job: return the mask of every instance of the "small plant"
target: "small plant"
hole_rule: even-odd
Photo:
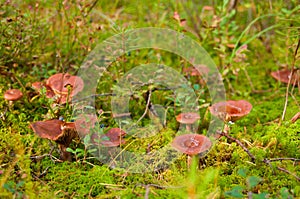
[[[259,184],[263,183],[263,179],[257,176],[247,176],[248,170],[244,168],[240,168],[237,173],[241,177],[246,180],[245,181],[246,185],[236,185],[232,187],[232,189],[225,192],[225,196],[233,198],[247,198],[245,197],[256,199],[262,199],[271,198],[269,197],[270,193],[260,190]],[[279,196],[280,199],[291,199],[294,197],[288,192],[287,188],[284,187],[280,189]]]

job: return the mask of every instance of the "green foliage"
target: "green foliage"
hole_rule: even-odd
[[[177,2],[165,0],[159,1],[74,1],[24,1],[17,0],[0,2],[0,77],[0,198],[146,198],[146,194],[151,198],[247,198],[280,198],[284,199],[300,197],[300,184],[293,176],[275,169],[278,166],[288,170],[295,175],[299,176],[300,167],[299,162],[287,161],[274,161],[270,166],[261,162],[266,158],[291,157],[299,159],[299,120],[293,124],[288,121],[299,109],[299,95],[297,89],[290,90],[285,120],[280,122],[285,100],[286,86],[269,77],[270,72],[276,70],[282,66],[290,66],[293,60],[295,45],[299,35],[299,6],[297,0],[283,1],[266,1],[254,2],[247,0],[231,9],[230,0],[216,1],[212,6],[211,1],[196,2],[192,1]],[[38,94],[30,88],[32,82],[41,81],[58,72],[75,73],[88,53],[100,42],[112,35],[136,28],[149,26],[175,29],[193,38],[205,48],[215,61],[224,79],[228,99],[248,99],[254,106],[250,114],[230,126],[230,135],[240,140],[258,160],[254,163],[250,162],[249,157],[241,147],[227,139],[221,138],[206,156],[200,159],[193,158],[192,168],[188,168],[186,155],[182,155],[167,168],[143,174],[131,173],[123,169],[114,169],[103,163],[93,155],[96,149],[86,147],[91,140],[88,135],[80,144],[74,143],[66,150],[72,153],[73,161],[61,163],[53,162],[55,158],[47,156],[41,159],[34,158],[48,153],[54,145],[53,157],[58,157],[59,153],[54,143],[38,138],[28,126],[30,122],[63,116],[66,121],[72,121],[72,104],[57,105],[45,96],[45,90]],[[125,136],[126,143],[120,149],[143,154],[161,149],[173,140],[179,127],[175,117],[179,113],[182,105],[194,104],[189,97],[177,95],[157,84],[137,86],[132,94],[123,89],[120,79],[136,66],[152,63],[165,65],[182,74],[182,68],[190,67],[190,63],[177,55],[157,49],[142,49],[123,55],[113,62],[103,74],[97,85],[97,93],[121,93],[130,97],[129,110],[134,121],[138,120],[145,110],[147,92],[152,89],[151,103],[160,105],[157,109],[163,121],[163,128],[158,131],[149,113],[138,124],[145,136],[141,139],[137,136]],[[191,88],[195,91],[202,119],[197,133],[206,133],[210,116],[207,108],[211,100],[206,86],[201,84],[198,78],[187,77],[188,86],[182,86],[183,90]],[[89,113],[102,109],[104,113],[98,114],[100,123],[109,128],[121,125],[112,116],[111,104],[112,96],[98,96],[95,100],[96,107],[83,107]],[[25,96],[11,105],[3,97],[3,93],[10,88],[20,88]],[[157,165],[166,163],[165,157],[157,156]],[[179,21],[173,18],[175,10],[181,16]],[[94,131],[101,134],[106,131],[97,126]],[[145,126],[150,127],[151,132],[144,131]],[[138,161],[133,166],[139,167]],[[150,71],[139,71],[146,74]],[[300,61],[296,60],[297,68]]]

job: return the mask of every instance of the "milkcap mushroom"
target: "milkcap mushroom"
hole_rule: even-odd
[[[290,77],[291,73],[291,70],[283,69],[284,70],[275,71],[271,72],[271,76],[277,80],[284,83],[288,83],[291,78],[291,84],[296,86],[297,85],[300,83],[300,75],[296,73],[298,72],[296,71],[294,72],[292,77]]]
[[[113,147],[118,146],[125,143],[125,142],[126,141],[121,138],[126,135],[126,132],[119,128],[112,128],[107,132],[99,137],[99,135],[97,134],[93,134],[91,137],[92,142],[97,145],[101,145],[107,147]]]
[[[172,147],[181,152],[188,155],[188,168],[191,163],[191,156],[197,155],[201,155],[202,154],[209,150],[211,148],[212,144],[211,140],[207,137],[203,135],[197,134],[183,134],[185,135],[176,136],[171,144]]]
[[[76,76],[73,76],[67,73],[60,73],[53,75],[47,79],[45,86],[46,86],[48,92],[48,88],[53,91],[54,95],[59,99],[56,99],[58,103],[62,104],[66,103],[68,99],[71,100],[73,96],[74,96],[83,89],[84,85],[83,81],[80,77]],[[69,91],[68,86],[72,87],[71,88],[69,93]]]
[[[83,81],[80,77],[69,75],[71,74],[65,73],[58,73],[49,77],[46,83],[46,85],[50,86],[51,88],[56,94],[61,95],[67,95],[69,91],[67,87],[69,84],[72,88],[71,93],[72,96],[75,95],[83,89]]]
[[[66,123],[62,121],[57,119],[56,119],[51,120],[39,121],[31,123],[30,126],[37,135],[42,138],[48,139],[54,141],[59,144],[59,145],[61,152],[61,159],[64,161],[68,160],[69,162],[71,159],[71,154],[65,150],[68,148],[73,139],[77,138],[78,136],[76,131],[74,127],[75,125],[71,123]]]
[[[54,92],[50,87],[46,85],[42,82],[36,82],[32,83],[32,88],[40,93],[42,92],[40,91],[44,88],[46,89],[46,93],[45,94],[47,98],[51,98],[55,97],[55,93]]]
[[[220,119],[225,121],[227,122],[231,121],[235,121],[249,114],[252,109],[252,106],[248,101],[244,100],[228,100],[230,101],[223,102],[219,102],[215,104],[212,105],[209,109],[211,113]]]
[[[186,128],[189,132],[191,129],[191,125],[195,123],[196,121],[200,119],[200,115],[198,113],[194,113],[190,112],[191,113],[180,113],[180,114],[176,116],[176,119],[179,123],[187,125],[186,126]]]
[[[15,101],[21,98],[22,98],[23,94],[19,89],[11,89],[7,90],[4,94],[4,99],[8,100],[9,101]]]

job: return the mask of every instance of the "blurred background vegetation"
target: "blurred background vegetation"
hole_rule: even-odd
[[[300,34],[300,6],[297,0],[260,1],[254,0],[222,0],[187,1],[147,0],[143,1],[75,0],[54,1],[24,0],[1,0],[0,5],[0,117],[0,194],[1,198],[154,198],[300,198],[300,184],[293,176],[274,169],[262,163],[251,164],[247,155],[239,146],[223,138],[218,142],[207,156],[200,161],[198,170],[195,165],[188,172],[185,156],[175,161],[168,169],[156,172],[143,174],[134,174],[108,168],[86,153],[82,144],[74,144],[73,149],[78,148],[83,150],[74,153],[75,159],[72,163],[53,163],[49,157],[34,161],[31,156],[41,155],[49,152],[50,148],[49,142],[36,137],[28,127],[29,122],[53,118],[57,118],[62,115],[70,119],[71,107],[57,106],[54,113],[49,111],[53,102],[44,97],[34,98],[31,82],[44,80],[55,73],[64,72],[75,74],[88,54],[93,50],[96,45],[112,35],[136,28],[145,27],[169,28],[183,33],[197,41],[212,57],[224,79],[228,99],[247,99],[255,106],[249,116],[234,124],[231,129],[232,134],[246,144],[258,159],[281,157],[289,157],[300,158],[299,121],[293,124],[288,121],[299,109],[299,92],[295,89],[291,90],[286,118],[279,127],[278,123],[283,110],[286,85],[280,84],[270,77],[269,72],[283,68],[291,68],[294,59],[295,66],[299,67],[298,56],[295,51]],[[187,66],[187,62],[169,53],[154,49],[136,51],[123,56],[112,64],[106,76],[102,78],[98,88],[99,93],[111,92],[112,86],[119,78],[133,67],[142,63],[159,63],[170,65],[181,73],[182,66]],[[107,112],[101,116],[101,122],[108,126],[116,125],[110,115],[110,96],[97,99],[97,106]],[[11,106],[4,100],[3,93],[10,88],[20,88],[25,95],[22,100],[15,103]],[[286,168],[294,174],[300,176],[300,163],[285,161],[273,163]],[[170,118],[166,135],[172,134],[177,125],[175,119]],[[143,112],[145,102],[136,107],[137,119]],[[141,142],[131,146],[137,149],[148,147]],[[207,113],[207,105],[200,109],[202,119]],[[208,96],[201,96],[201,102],[209,104],[210,100]],[[169,141],[170,136],[160,142],[157,147],[162,147]],[[205,86],[198,94],[207,93]],[[160,102],[159,95],[152,99]],[[91,158],[83,162],[82,156]],[[241,50],[246,44],[247,50]]]

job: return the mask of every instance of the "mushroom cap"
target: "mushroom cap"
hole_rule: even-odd
[[[211,148],[212,144],[211,140],[207,137],[203,135],[197,134],[183,134],[185,135],[176,136],[171,144],[172,146],[173,147],[179,151],[188,155],[194,155],[199,154],[208,150]]]
[[[31,123],[30,126],[33,130],[39,137],[47,139],[52,140],[66,147],[68,147],[74,138],[78,137],[77,133],[74,127],[74,124],[70,123],[66,123],[62,121],[57,119],[56,119],[51,120],[39,121]]]
[[[65,73],[58,73],[49,77],[46,83],[56,94],[61,95],[68,95],[68,90],[67,86],[69,85],[72,87],[71,91],[70,96],[74,96],[75,95],[83,89],[84,85],[83,81],[80,77],[69,75],[71,74]]]
[[[99,137],[99,135],[97,134],[93,134],[91,137],[92,142],[97,145],[102,145],[108,147],[113,147],[118,146],[121,144],[125,144],[125,140],[122,139],[123,136],[126,135],[126,132],[119,128],[112,128],[107,132]]]
[[[275,71],[271,72],[271,76],[277,80],[284,83],[288,83],[290,78],[291,70],[283,69],[284,70]],[[295,71],[292,77],[291,84],[296,85],[300,82],[300,75],[298,75],[296,71]]]
[[[63,121],[56,119],[52,119],[54,120],[39,121],[31,123],[30,126],[33,130],[39,137],[49,139],[55,141],[59,138],[58,137],[62,134],[62,126],[64,123]]]
[[[180,113],[180,114],[176,116],[176,120],[180,123],[185,124],[191,124],[195,123],[199,118],[200,120],[200,115],[197,113]]]
[[[244,100],[228,100],[230,101],[223,102],[219,102],[215,104],[212,105],[209,109],[211,113],[212,114],[218,117],[223,120],[228,121],[235,121],[245,116],[251,112],[252,106],[248,101]]]
[[[32,88],[35,90],[40,92],[42,90],[40,89],[46,88],[46,97],[48,98],[52,98],[56,95],[55,94],[51,88],[47,85],[46,85],[42,82],[35,82],[33,83],[32,84]]]
[[[44,84],[41,82],[34,82],[31,84],[33,89],[38,91],[44,87]]]
[[[23,94],[19,89],[11,89],[7,90],[4,94],[4,99],[10,101],[15,101],[21,98],[22,98]]]
[[[97,116],[94,114],[82,114],[78,115],[74,122],[76,127],[76,129],[81,138],[89,134],[90,133],[90,129],[93,129],[95,127],[95,123],[99,120],[97,120]]]

